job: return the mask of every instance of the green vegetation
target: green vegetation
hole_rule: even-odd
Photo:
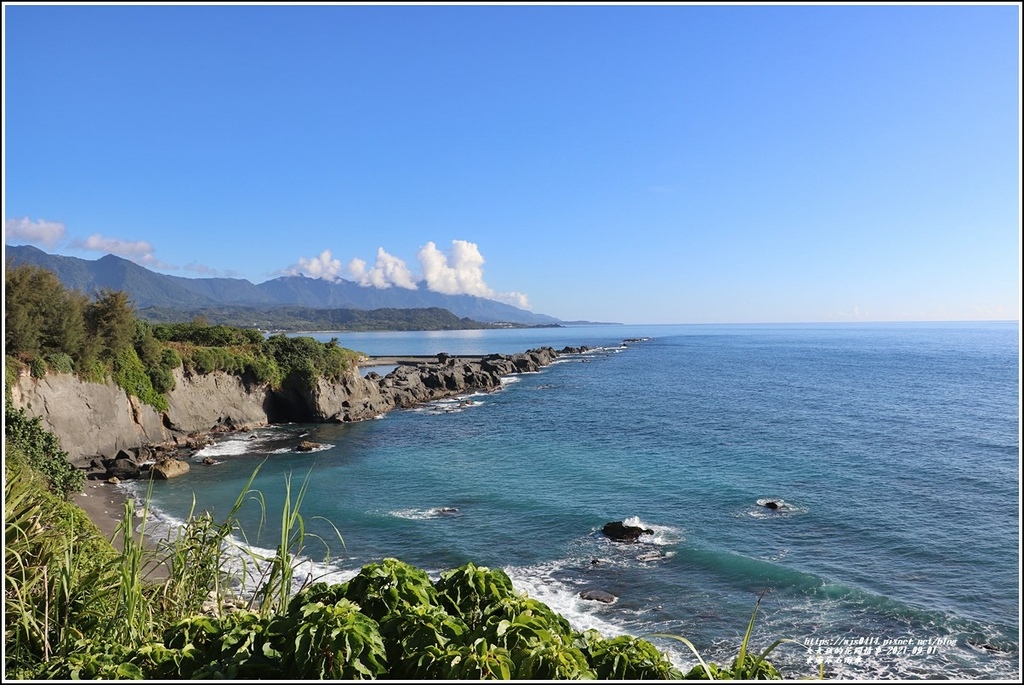
[[[5,412],[4,429],[5,469],[30,473],[37,479],[41,480],[46,490],[59,498],[66,499],[73,493],[80,490],[84,482],[84,474],[73,467],[55,435],[45,429],[39,417],[29,418],[23,409],[14,409],[11,394],[12,370],[16,373],[17,363],[7,362],[4,408]]]
[[[191,373],[204,374],[220,371],[248,376],[252,379],[279,388],[309,389],[322,377],[338,379],[353,365],[359,353],[339,347],[336,340],[324,344],[308,337],[265,336],[256,329],[209,324],[201,318],[190,323],[149,323],[137,318],[134,306],[123,291],[101,290],[94,300],[64,287],[53,273],[38,267],[23,265],[5,270],[5,348],[9,374],[26,367],[34,377],[43,378],[47,372],[74,373],[94,383],[112,379],[120,388],[160,411],[168,409],[166,393],[175,388],[174,370],[184,366]]]

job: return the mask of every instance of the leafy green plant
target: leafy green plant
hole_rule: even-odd
[[[429,577],[424,571],[393,558],[386,558],[381,562],[364,566],[360,573],[349,581],[345,586],[345,597],[350,600],[359,604],[363,613],[377,621],[384,621],[389,615],[417,606],[431,606],[436,604],[438,594]]]
[[[387,649],[390,677],[423,680],[439,679],[447,677],[450,661],[459,653],[450,651],[467,641],[469,630],[462,620],[449,614],[442,608],[436,605],[408,604],[399,611],[389,613],[380,623],[379,631]]]
[[[154,389],[150,376],[135,350],[129,347],[120,350],[113,356],[113,378],[117,385],[122,388],[125,392],[138,398],[143,402],[153,407],[159,411],[165,411],[169,408],[166,396]]]
[[[45,378],[48,369],[46,361],[40,357],[33,358],[30,363],[30,373],[33,378]]]
[[[487,617],[501,601],[517,597],[510,579],[503,570],[478,567],[470,563],[462,567],[442,573],[436,585],[441,605],[451,614],[459,617],[473,630],[479,628]]]
[[[66,499],[73,493],[81,489],[85,479],[85,474],[74,468],[56,436],[44,428],[40,416],[29,418],[23,408],[14,408],[13,403],[5,402],[5,449],[8,465],[15,466],[24,465],[33,469],[45,477],[49,489],[55,494]]]
[[[628,680],[649,679],[669,680],[682,678],[682,674],[657,649],[654,645],[646,640],[625,635],[607,639],[601,637],[597,631],[587,630],[581,638],[580,646],[599,679],[624,679]]]
[[[310,679],[361,679],[374,678],[386,673],[386,650],[374,620],[359,612],[358,606],[345,599],[333,604],[313,603],[302,606],[294,623],[294,632],[289,631],[290,642],[294,645],[294,652],[286,654],[282,664],[291,677]]]
[[[492,679],[511,680],[514,667],[511,656],[506,649],[491,645],[483,638],[477,638],[471,645],[459,647],[451,661],[446,677],[452,679],[470,679],[477,680]]]
[[[280,665],[281,654],[272,646],[274,635],[271,618],[249,611],[237,611],[221,617],[193,616],[181,620],[168,628],[162,639],[167,651],[154,655],[156,675],[165,678],[220,679],[276,678],[282,675]]]

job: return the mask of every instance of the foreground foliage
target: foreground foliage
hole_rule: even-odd
[[[137,516],[134,501],[128,500],[116,537],[122,550],[116,551],[77,507],[52,493],[54,483],[22,459],[11,459],[13,444],[5,444],[5,636],[5,677],[21,679],[467,679],[581,679],[780,678],[778,671],[764,659],[782,640],[755,657],[746,651],[756,616],[756,608],[735,662],[728,668],[705,662],[695,650],[699,665],[684,675],[648,640],[627,636],[606,639],[594,630],[575,631],[565,619],[544,604],[516,591],[505,571],[468,564],[431,579],[423,570],[391,558],[367,565],[348,583],[314,582],[296,590],[293,571],[308,536],[300,510],[308,478],[294,495],[287,480],[279,543],[272,556],[262,556],[243,546],[253,573],[239,579],[226,574],[225,551],[242,532],[235,516],[244,502],[255,499],[263,506],[262,495],[251,487],[256,471],[221,524],[205,513],[191,515],[177,537],[160,543],[155,551],[143,547],[147,515]],[[248,602],[231,601],[229,589],[254,576],[256,587],[241,588]],[[167,569],[160,580],[146,580],[156,563]]]
[[[293,594],[286,605],[267,612],[259,606],[200,614],[194,601],[175,602],[176,586],[190,582],[190,565],[176,565],[173,577],[160,586],[141,583],[141,549],[125,527],[125,552],[105,558],[80,553],[87,537],[81,531],[70,538],[38,535],[39,510],[24,486],[9,481],[5,491],[8,546],[5,550],[7,605],[5,632],[7,676],[16,678],[273,679],[679,679],[685,677],[651,642],[626,635],[608,639],[593,630],[578,633],[559,615],[542,603],[516,592],[504,571],[469,564],[443,573],[433,582],[424,571],[393,558],[367,565],[350,582],[339,584],[314,583]],[[779,673],[762,659],[754,670],[703,665],[685,675],[689,678],[779,678]],[[195,549],[196,537],[187,535],[171,547],[182,561],[193,558],[182,550]],[[209,541],[223,542],[216,534],[203,537],[197,547],[209,549]],[[199,518],[188,524],[192,528],[210,529]],[[202,597],[208,586],[188,595]]]

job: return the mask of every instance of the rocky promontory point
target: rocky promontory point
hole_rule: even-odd
[[[174,371],[174,389],[167,393],[168,408],[161,412],[129,395],[112,383],[89,383],[72,374],[48,374],[39,379],[23,373],[12,385],[12,402],[32,416],[41,416],[44,426],[56,435],[72,460],[88,463],[96,457],[116,477],[137,477],[150,452],[169,453],[203,446],[211,433],[251,429],[273,423],[352,422],[375,418],[392,410],[473,392],[489,392],[500,388],[503,376],[539,370],[562,355],[583,353],[587,347],[543,347],[516,354],[461,357],[444,353],[425,358],[395,358],[398,366],[384,377],[372,372],[363,378],[355,365],[339,380],[319,379],[309,390],[275,389],[248,376],[217,371],[200,375],[180,367]]]

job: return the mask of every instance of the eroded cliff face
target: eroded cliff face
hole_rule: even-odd
[[[70,374],[49,374],[43,378],[33,378],[25,372],[12,385],[12,399],[14,406],[24,408],[29,416],[41,416],[45,427],[59,438],[62,446],[72,459],[100,454],[112,456],[120,450],[165,440],[165,430],[160,414],[150,407],[129,396],[113,383],[107,384],[87,383]]]
[[[111,457],[120,451],[147,445],[173,446],[187,442],[189,436],[219,428],[238,429],[268,424],[266,407],[272,392],[268,385],[248,382],[246,378],[219,372],[204,375],[190,374],[179,368],[175,372],[175,389],[167,394],[169,406],[168,411],[160,412],[128,395],[113,383],[100,384],[85,382],[70,374],[49,374],[43,378],[34,378],[24,372],[12,386],[12,400],[15,406],[25,408],[27,415],[41,417],[44,425],[60,439],[62,447],[72,459],[100,455]]]
[[[97,456],[113,457],[120,451],[146,446],[184,446],[194,434],[220,430],[241,430],[278,422],[350,422],[373,418],[398,407],[410,407],[420,403],[476,391],[489,391],[500,387],[503,375],[537,370],[553,361],[561,353],[579,352],[586,348],[566,348],[559,353],[547,347],[515,355],[493,355],[469,361],[444,356],[438,362],[400,366],[384,378],[372,373],[363,379],[355,367],[339,381],[320,380],[311,391],[276,391],[250,377],[223,373],[191,374],[182,369],[175,370],[175,389],[168,393],[169,409],[161,413],[129,396],[114,384],[87,383],[69,374],[50,374],[40,380],[23,373],[12,385],[13,405],[24,408],[30,416],[41,416],[45,426],[56,435],[72,460]]]

